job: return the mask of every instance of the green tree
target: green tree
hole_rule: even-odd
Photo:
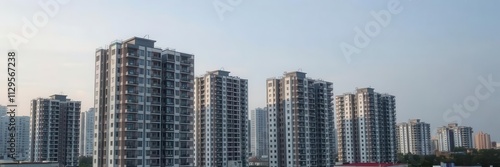
[[[495,166],[500,166],[500,150],[490,149],[482,149],[484,150],[479,150],[476,156],[474,156],[473,161],[473,163],[478,164],[479,164],[484,167],[488,167],[491,165]]]
[[[80,156],[79,159],[79,167],[92,167],[92,157],[90,156]]]

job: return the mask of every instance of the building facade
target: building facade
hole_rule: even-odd
[[[474,135],[474,147],[479,150],[484,149],[490,149],[492,148],[492,144],[490,136],[488,133],[485,133],[481,131],[480,131]]]
[[[95,57],[95,103],[96,111],[94,147],[93,162],[95,167],[140,166],[145,167],[174,166],[193,166],[192,155],[192,115],[194,67],[194,55],[183,53],[172,50],[156,48],[154,44],[156,41],[148,39],[134,37],[127,40],[113,42],[105,49],[97,49]]]
[[[15,138],[14,136],[15,144],[15,156],[20,160],[27,159],[29,155],[29,136],[30,120],[29,116],[15,116],[15,129]],[[0,159],[10,159],[9,154],[11,154],[9,140],[11,140],[10,135],[9,129],[10,117],[9,115],[0,116]]]
[[[335,97],[336,109],[336,121],[338,144],[338,154],[339,162],[362,163],[397,162],[397,156],[396,127],[396,103],[395,96],[387,94],[376,93],[373,88],[358,88],[355,93],[347,93]]]
[[[269,146],[269,167],[299,167],[303,166],[316,167],[320,167],[333,166],[335,162],[335,144],[332,95],[333,97],[333,83],[325,81],[312,79],[306,77],[306,73],[300,72],[290,72],[279,78],[268,78],[266,83],[268,120]]]
[[[430,124],[424,122],[420,122],[420,119],[412,119],[407,122],[397,124],[396,129],[396,133],[398,145],[398,153],[406,154],[409,153],[416,155],[430,155],[432,152],[431,148],[432,144],[431,141]]]
[[[89,110],[85,112],[81,112],[80,121],[80,147],[79,151],[80,151],[79,155],[82,156],[92,156],[93,154],[94,133],[95,115],[95,108],[90,108]]]
[[[459,125],[455,123],[451,123],[447,126],[439,127],[437,131],[438,135],[438,138],[439,146],[438,150],[442,152],[449,152],[453,151],[455,147],[473,148],[473,139],[472,134],[473,132],[472,127],[461,126],[457,126]]]
[[[5,116],[7,113],[7,107],[5,106],[0,105],[0,117]]]
[[[268,147],[269,149],[268,140],[268,121],[267,109],[265,108],[257,108],[253,110],[252,110],[250,114],[251,124],[251,138],[250,136],[251,148],[252,156],[255,156],[260,158],[262,156],[267,156],[268,154]]]
[[[81,102],[68,99],[66,95],[60,95],[56,94],[46,98],[39,98],[31,100],[30,123],[30,156],[29,158],[31,162],[42,162],[46,161],[57,162],[62,166],[69,167],[77,167],[78,165],[80,122]]]
[[[195,142],[195,166],[214,167],[230,167],[234,165],[245,167],[248,166],[247,160],[248,148],[248,93],[248,80],[234,76],[230,76],[228,71],[216,70],[195,79],[195,100],[194,104],[195,118],[195,128],[194,132]]]

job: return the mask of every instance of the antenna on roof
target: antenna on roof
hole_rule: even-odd
[[[302,69],[300,68],[297,70],[300,72],[302,72]]]
[[[146,35],[143,37],[149,39],[149,35]]]

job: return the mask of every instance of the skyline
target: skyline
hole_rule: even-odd
[[[19,48],[19,90],[18,94],[20,115],[29,115],[29,101],[38,97],[45,97],[62,92],[75,100],[82,101],[82,109],[92,108],[95,48],[104,47],[117,38],[124,40],[134,36],[143,37],[148,34],[150,39],[157,40],[157,47],[172,48],[195,55],[195,77],[222,68],[249,80],[249,109],[265,106],[265,82],[267,78],[279,76],[285,71],[289,72],[301,69],[311,77],[333,82],[335,96],[354,91],[356,87],[374,87],[377,92],[394,94],[397,99],[397,123],[416,118],[431,124],[431,134],[435,135],[436,127],[448,125],[443,115],[456,104],[463,105],[463,101],[475,93],[476,87],[482,84],[478,77],[488,78],[491,73],[493,81],[500,82],[498,69],[500,49],[496,48],[500,42],[500,23],[490,16],[500,15],[500,11],[494,11],[500,2],[492,1],[471,2],[467,1],[444,1],[434,2],[401,0],[402,12],[391,17],[391,22],[358,54],[351,56],[351,62],[347,61],[339,46],[343,41],[352,45],[356,27],[364,28],[366,24],[374,20],[371,11],[387,10],[387,1],[368,2],[360,1],[319,1],[313,4],[302,1],[285,2],[243,1],[231,11],[224,14],[222,21],[213,6],[214,1],[194,2],[179,2],[175,1],[146,3],[135,2],[125,3],[90,1],[72,1],[60,6],[60,9],[38,33]],[[500,117],[500,104],[494,104],[500,100],[500,87],[494,87],[490,97],[479,101],[479,107],[468,115],[459,117],[463,120],[459,125],[471,126],[475,132],[482,131],[491,134],[492,141],[500,141],[500,132],[495,128],[496,118]],[[6,26],[0,27],[2,54],[12,47],[7,38],[8,33],[21,34],[22,18],[26,17],[30,20],[34,13],[44,10],[36,3],[32,3],[4,0],[9,5],[0,5],[0,18]],[[142,11],[133,15],[119,16],[126,10]],[[193,9],[184,12],[179,6]],[[6,105],[7,99],[2,97],[1,104]],[[6,75],[3,71],[0,76],[5,81]],[[6,59],[0,59],[1,63],[6,64]]]

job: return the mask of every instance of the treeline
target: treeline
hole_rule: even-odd
[[[408,154],[404,155],[402,154],[398,154],[398,158],[399,162],[403,163],[407,163],[411,167],[420,167],[438,165],[442,162],[448,163],[453,162],[457,166],[478,166],[489,167],[491,164],[495,167],[500,167],[500,149],[488,149],[478,150],[470,149],[468,150],[460,148],[456,148],[453,153],[438,155],[440,156],[434,155],[416,155]]]

